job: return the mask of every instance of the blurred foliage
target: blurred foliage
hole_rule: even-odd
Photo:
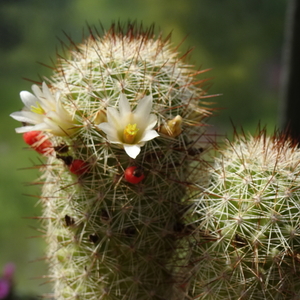
[[[86,23],[100,28],[99,22],[107,29],[112,21],[124,21],[133,20],[142,21],[145,26],[156,23],[158,31],[162,30],[165,36],[172,31],[172,40],[175,46],[185,39],[179,50],[183,52],[195,46],[190,62],[203,69],[213,68],[204,75],[212,78],[208,93],[222,95],[214,99],[216,108],[221,108],[209,122],[215,126],[213,130],[222,133],[232,133],[231,122],[253,132],[259,121],[271,129],[276,126],[279,95],[279,80],[285,16],[287,0],[262,1],[256,0],[133,0],[0,0],[0,73],[1,87],[0,92],[2,101],[0,135],[0,183],[0,205],[2,213],[0,219],[0,265],[4,265],[6,261],[12,261],[17,265],[16,284],[20,291],[39,293],[49,291],[49,285],[39,285],[48,279],[30,280],[47,274],[44,262],[29,263],[43,257],[44,242],[42,238],[26,238],[32,236],[42,236],[44,233],[31,227],[39,227],[39,222],[26,218],[40,216],[40,207],[35,205],[38,201],[39,187],[34,185],[23,185],[38,178],[38,169],[31,167],[35,164],[40,164],[39,157],[33,152],[23,150],[24,146],[21,135],[16,135],[13,129],[19,125],[9,117],[9,113],[23,108],[18,94],[22,90],[30,90],[31,84],[23,78],[39,81],[42,77],[51,75],[51,69],[35,62],[41,62],[51,66],[56,51],[60,49],[60,40],[67,41],[63,31],[76,42],[80,42],[83,36],[88,33]],[[36,197],[29,197],[22,194],[32,194]],[[32,168],[27,171],[22,168]]]

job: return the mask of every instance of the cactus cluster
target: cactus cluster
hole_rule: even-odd
[[[271,137],[267,136],[265,131],[261,130],[255,137],[247,136],[243,134],[237,135],[233,142],[227,141],[226,145],[221,149],[219,157],[215,159],[214,165],[209,168],[210,176],[210,184],[206,188],[200,199],[196,200],[195,214],[198,218],[196,223],[199,228],[199,237],[194,256],[199,262],[197,269],[194,288],[201,299],[300,299],[300,152],[296,145],[284,134],[276,134]]]
[[[202,80],[197,79],[197,75],[205,71],[196,71],[184,61],[187,55],[180,56],[167,39],[154,35],[153,27],[146,29],[130,23],[125,27],[113,25],[103,36],[90,28],[90,36],[79,45],[72,44],[59,56],[51,77],[32,87],[33,93],[23,91],[20,95],[25,106],[23,110],[10,115],[24,125],[15,130],[23,135],[24,141],[47,160],[41,166],[43,218],[48,246],[49,278],[53,283],[53,298],[59,300],[86,299],[125,300],[177,300],[300,299],[300,151],[287,136],[279,134],[269,137],[263,129],[255,137],[237,134],[233,142],[227,141],[221,148],[215,147],[212,158],[202,156],[210,146],[205,134],[205,122],[210,113]]]
[[[125,27],[113,25],[102,37],[95,30],[82,44],[65,49],[65,56],[59,56],[51,77],[41,84],[32,86],[33,93],[21,92],[21,98],[25,105],[24,109],[11,115],[15,119],[26,123],[16,131],[24,134],[24,140],[34,149],[46,157],[47,161],[41,166],[43,187],[41,201],[44,211],[44,225],[47,231],[48,259],[50,266],[50,280],[54,282],[53,298],[58,299],[166,299],[183,299],[189,274],[185,264],[188,260],[190,249],[179,239],[189,234],[185,233],[184,215],[191,210],[193,196],[201,191],[192,182],[203,177],[200,156],[203,145],[201,140],[205,128],[203,121],[209,114],[201,82],[195,78],[201,71],[196,71],[171,47],[170,40],[154,35],[152,27],[146,30],[132,23]]]

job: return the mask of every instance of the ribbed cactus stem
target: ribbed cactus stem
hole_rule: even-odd
[[[196,274],[194,290],[199,299],[287,299],[300,299],[300,164],[300,151],[286,135],[278,134],[269,138],[263,129],[256,137],[241,135],[236,137],[233,142],[227,142],[225,146],[220,152],[213,167],[210,167],[211,179],[210,185],[206,187],[202,198],[198,199],[195,213],[200,231],[198,237],[199,241],[195,247],[194,260],[198,262],[198,268],[194,268]]]
[[[54,299],[155,299],[160,300],[183,299],[189,278],[186,264],[189,259],[189,248],[182,248],[186,243],[181,241],[184,224],[183,216],[190,209],[192,194],[199,194],[199,189],[192,182],[196,177],[198,182],[202,176],[199,141],[203,133],[202,121],[209,114],[201,99],[205,95],[195,77],[196,73],[171,47],[169,41],[153,35],[153,28],[145,30],[129,23],[128,28],[114,26],[103,36],[93,33],[81,44],[71,49],[67,49],[65,57],[60,57],[52,75],[41,88],[33,86],[34,95],[23,91],[21,97],[26,107],[22,112],[11,114],[14,118],[34,125],[18,128],[18,132],[37,130],[43,131],[53,146],[52,151],[46,152],[47,160],[43,167],[44,186],[41,199],[44,209],[45,226],[47,230],[48,254],[50,266],[50,277],[54,283]]]

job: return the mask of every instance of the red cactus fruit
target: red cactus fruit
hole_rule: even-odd
[[[142,169],[136,166],[131,166],[125,169],[124,176],[126,181],[133,184],[137,184],[142,181],[145,177],[143,173]]]
[[[28,131],[30,132],[26,132],[23,134],[23,138],[26,144],[27,144],[37,152],[44,155],[48,155],[52,153],[54,151],[53,148],[52,142],[50,141],[46,135],[45,135],[40,131]]]

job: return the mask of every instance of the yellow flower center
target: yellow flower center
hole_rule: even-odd
[[[139,129],[138,129],[136,124],[128,124],[125,128],[123,133],[124,141],[124,142],[128,144],[132,144],[136,136]]]
[[[38,114],[45,114],[45,111],[44,110],[38,102],[37,101],[36,106],[31,105],[33,106],[31,106],[31,111]]]

